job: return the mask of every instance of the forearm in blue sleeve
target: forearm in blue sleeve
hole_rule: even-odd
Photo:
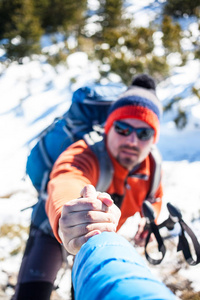
[[[161,282],[153,275],[143,259],[129,242],[119,234],[104,232],[91,238],[81,248],[79,252],[76,256],[72,272],[72,278],[76,300],[100,300],[98,299],[108,300],[112,299],[116,300],[120,299],[145,300],[173,300],[177,299],[173,293]]]

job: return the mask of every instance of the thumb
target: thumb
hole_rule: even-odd
[[[103,193],[97,192],[97,198],[102,201],[105,205],[109,207],[113,205],[114,202],[109,194],[104,192]]]
[[[81,194],[82,197],[86,198],[91,197],[95,197],[95,198],[97,197],[97,193],[95,187],[92,185],[86,185],[82,190],[80,194]]]

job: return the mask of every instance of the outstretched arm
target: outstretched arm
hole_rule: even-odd
[[[168,300],[178,300],[166,286],[152,274],[150,270],[145,263],[142,258],[130,243],[124,238],[118,234],[109,232],[105,232],[100,235],[97,235],[88,240],[81,248],[75,259],[72,272],[72,279],[76,300],[86,300],[113,299],[117,300],[121,299],[125,300],[132,299],[140,299],[153,300],[157,299]]]

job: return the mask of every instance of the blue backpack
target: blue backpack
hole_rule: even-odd
[[[98,189],[105,190],[109,183],[109,171],[111,167],[105,153],[102,140],[103,126],[107,116],[108,110],[111,104],[116,101],[120,94],[126,90],[126,86],[121,84],[110,83],[106,85],[94,84],[80,88],[73,93],[71,106],[67,112],[62,116],[55,119],[53,123],[42,132],[39,136],[36,144],[31,151],[28,157],[26,167],[26,172],[29,176],[34,186],[41,197],[44,192],[46,195],[46,187],[49,179],[49,175],[56,160],[61,153],[70,145],[80,139],[84,139],[95,153],[100,163],[100,174],[102,174],[99,180]]]

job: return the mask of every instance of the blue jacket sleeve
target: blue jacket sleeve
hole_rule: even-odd
[[[75,292],[75,299],[78,300],[101,300],[99,299],[108,300],[112,299],[116,300],[121,299],[125,300],[129,299],[146,300],[173,300],[177,299],[173,293],[161,282],[153,276],[146,264],[131,244],[126,239],[115,233],[104,232],[91,238],[81,248],[75,259],[75,260],[72,272],[72,279]]]

